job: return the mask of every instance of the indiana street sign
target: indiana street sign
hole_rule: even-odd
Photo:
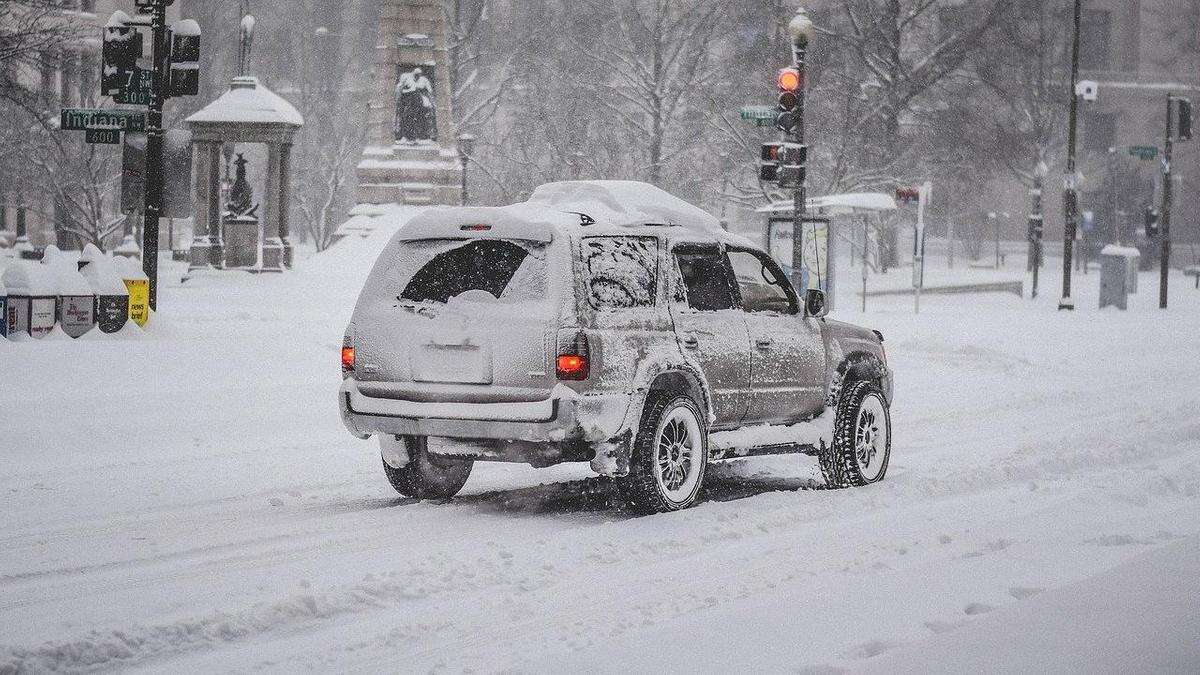
[[[121,143],[121,134],[119,130],[115,129],[87,129],[85,139],[87,143],[116,145]]]
[[[61,129],[67,131],[86,131],[90,129],[103,129],[114,128],[120,131],[144,131],[146,127],[146,113],[124,110],[111,110],[64,108],[61,114]]]
[[[1154,160],[1158,154],[1158,148],[1154,146],[1133,146],[1128,149],[1129,155],[1136,157],[1140,160],[1147,161]]]

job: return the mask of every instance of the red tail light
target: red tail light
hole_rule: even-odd
[[[589,371],[588,359],[584,356],[578,355],[559,355],[557,359],[557,376],[559,380],[570,381],[579,381],[584,380],[588,377]]]
[[[561,381],[584,381],[590,376],[590,350],[585,334],[579,333],[573,341],[560,343],[559,352],[556,361],[556,371],[557,379]]]
[[[355,349],[351,346],[344,346],[341,351],[341,363],[343,372],[353,372],[355,365]]]

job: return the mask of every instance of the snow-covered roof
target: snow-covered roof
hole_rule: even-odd
[[[528,201],[503,207],[449,207],[429,209],[411,220],[396,236],[402,241],[444,237],[449,232],[477,224],[487,224],[490,236],[549,242],[557,230],[580,227],[584,214],[594,222],[593,228],[634,227],[649,225],[671,225],[722,237],[729,237],[712,215],[652,185],[630,181],[572,181],[547,184],[536,189]]]
[[[538,187],[527,201],[529,205],[549,206],[560,212],[585,213],[599,223],[623,226],[633,226],[649,224],[664,224],[713,231],[722,231],[719,220],[707,212],[650,184],[633,181],[570,181],[551,183]]]
[[[255,76],[234,77],[229,90],[198,112],[186,119],[190,123],[237,123],[280,124],[298,127],[303,126],[304,120],[302,116],[290,103],[261,84]]]
[[[881,193],[848,193],[809,198],[807,202],[809,210],[823,212],[830,215],[844,214],[865,211],[881,211],[896,210],[897,206],[893,196]],[[791,199],[772,203],[756,210],[760,213],[785,214],[793,213],[794,203]]]

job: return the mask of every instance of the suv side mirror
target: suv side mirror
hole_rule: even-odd
[[[820,318],[826,316],[828,310],[824,291],[817,289],[808,289],[805,296],[805,314],[810,317]]]

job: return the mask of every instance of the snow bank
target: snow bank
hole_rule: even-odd
[[[56,295],[57,291],[55,279],[48,269],[42,265],[27,261],[14,261],[8,265],[3,274],[2,279],[10,295],[38,297],[47,297]]]

